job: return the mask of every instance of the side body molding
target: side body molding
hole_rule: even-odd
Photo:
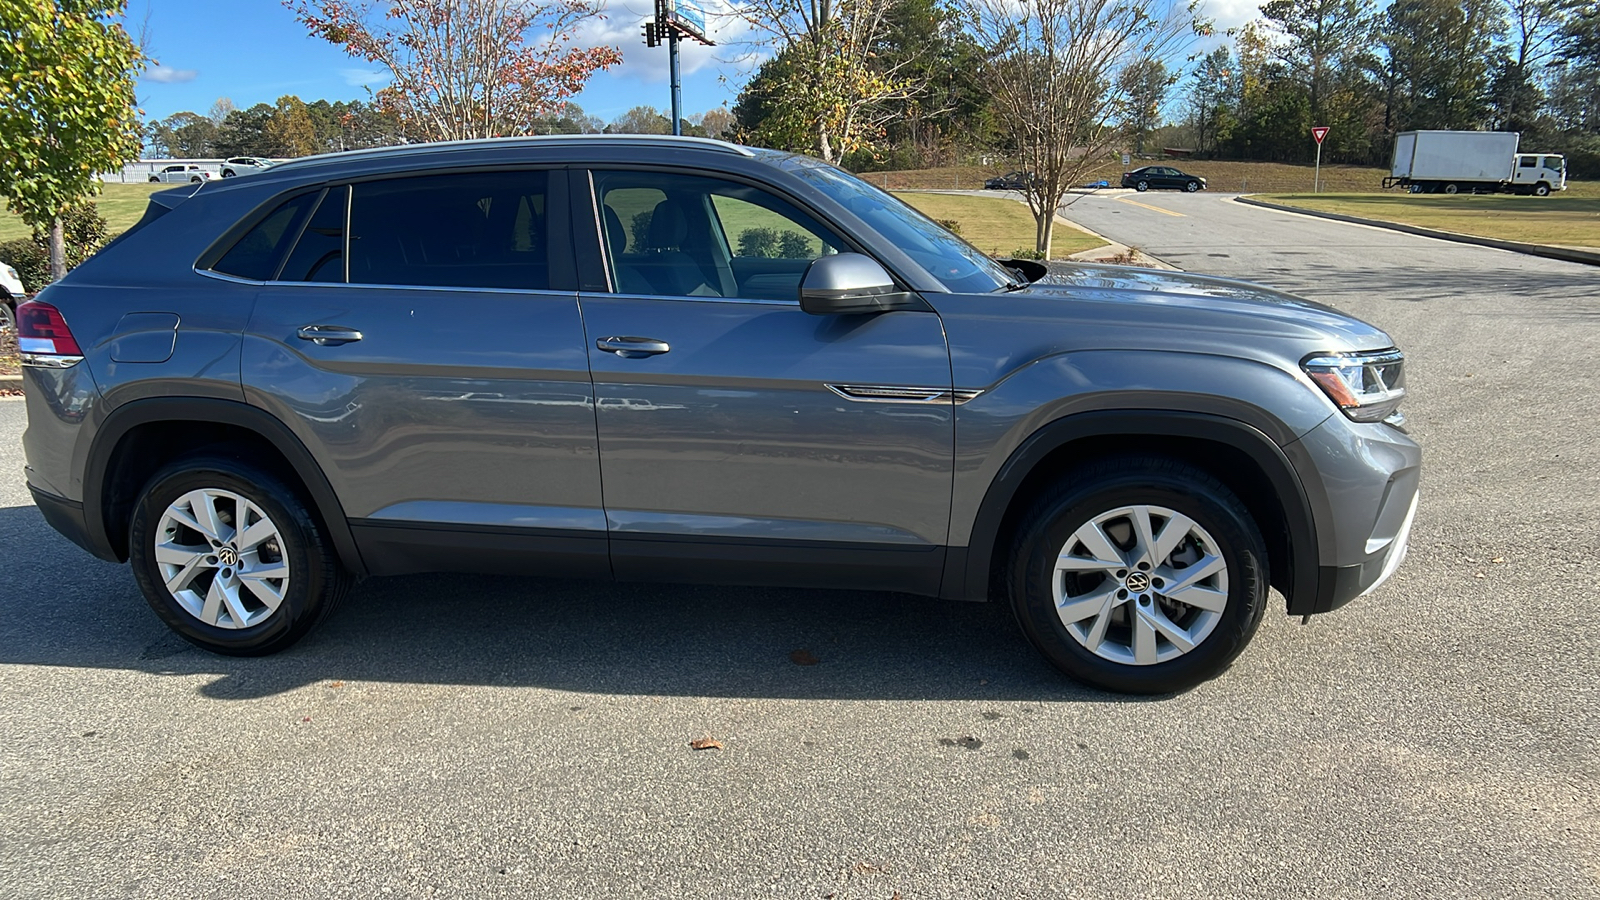
[[[307,449],[285,424],[266,412],[241,402],[204,398],[153,398],[127,402],[113,410],[101,425],[89,451],[84,482],[83,503],[89,549],[101,558],[122,562],[128,558],[122,540],[113,538],[107,528],[106,490],[110,464],[122,440],[138,426],[165,421],[190,423],[201,422],[228,425],[251,431],[273,446],[288,462],[305,487],[346,568],[360,576],[368,573],[358,550],[343,509],[333,489]]]
[[[1028,476],[1052,454],[1074,442],[1112,435],[1198,439],[1223,445],[1246,455],[1257,465],[1270,484],[1286,524],[1291,566],[1288,581],[1273,573],[1273,583],[1282,585],[1289,600],[1289,613],[1309,612],[1317,593],[1319,558],[1313,498],[1282,449],[1263,432],[1242,421],[1214,414],[1139,409],[1084,412],[1053,421],[1034,432],[1007,459],[990,485],[980,505],[968,547],[949,547],[941,595],[946,599],[988,600],[991,570],[997,555],[1008,551],[997,543],[1002,539],[1007,512]]]

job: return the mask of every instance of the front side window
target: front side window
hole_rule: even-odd
[[[650,172],[600,171],[593,173],[612,282],[618,292],[643,295],[797,301],[800,282],[812,259],[841,251],[843,243],[810,215],[772,194],[744,184],[708,177]]]
[[[499,171],[404,178],[354,184],[350,218],[350,281],[354,283],[421,286],[547,290],[550,285],[547,216],[547,171]]]

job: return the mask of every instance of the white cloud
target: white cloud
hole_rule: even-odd
[[[142,76],[143,80],[167,84],[191,82],[199,75],[198,71],[193,69],[181,69],[155,64],[146,70]]]
[[[1204,0],[1200,11],[1201,15],[1212,19],[1218,31],[1236,28],[1259,16],[1263,0]]]
[[[392,80],[392,74],[385,70],[371,70],[355,68],[348,68],[339,70],[346,84],[352,86],[374,86],[386,83]]]

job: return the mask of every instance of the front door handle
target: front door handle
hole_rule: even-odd
[[[297,334],[300,339],[311,341],[321,346],[337,346],[362,340],[363,334],[359,331],[348,327],[332,325],[308,325],[299,329]]]
[[[626,336],[613,336],[597,339],[596,344],[597,349],[614,353],[624,358],[637,359],[667,353],[671,349],[667,342],[649,338]]]

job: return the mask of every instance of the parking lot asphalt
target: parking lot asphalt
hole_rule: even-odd
[[[1408,415],[1428,457],[1411,556],[1390,585],[1308,625],[1270,614],[1255,643],[1225,675],[1181,696],[1133,701],[1080,688],[1054,674],[1021,639],[1004,608],[881,594],[593,584],[440,575],[365,581],[322,630],[283,655],[252,661],[209,656],[170,636],[143,604],[125,567],[95,561],[50,530],[28,499],[21,476],[22,401],[0,400],[0,888],[5,897],[497,896],[634,897],[1511,898],[1600,896],[1600,725],[1595,684],[1600,670],[1600,432],[1593,351],[1600,343],[1600,273],[1595,269],[1250,208],[1207,194],[1086,197],[1067,213],[1089,227],[1188,269],[1252,278],[1328,302],[1385,326],[1411,357]],[[699,736],[718,738],[723,750],[690,750]]]

